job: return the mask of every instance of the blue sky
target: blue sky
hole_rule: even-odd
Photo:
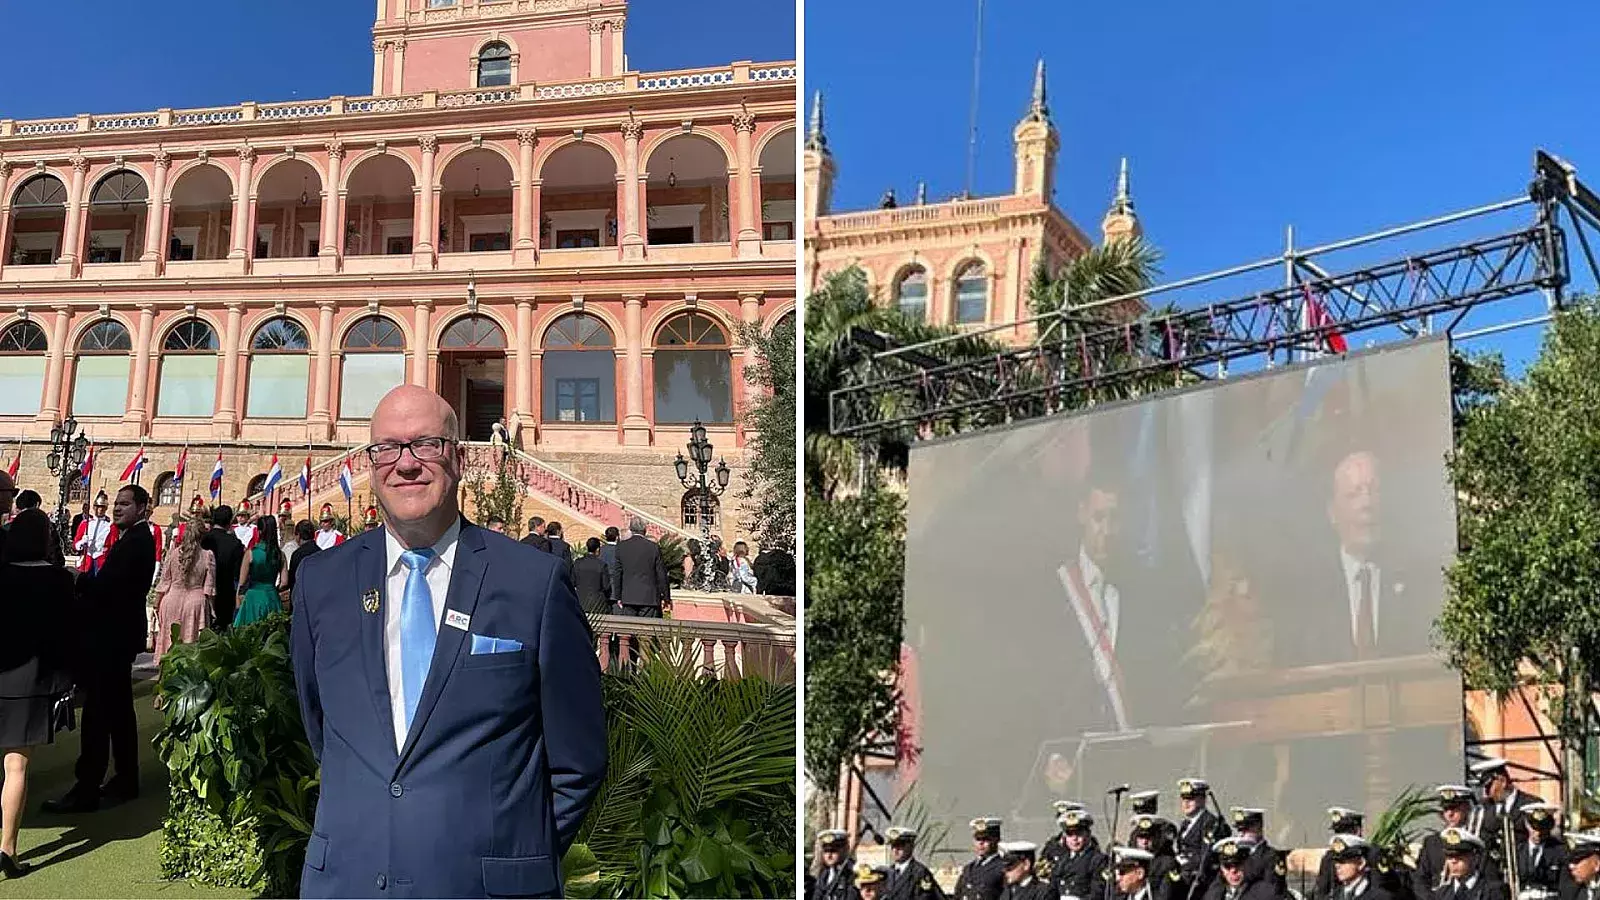
[[[1164,251],[1163,276],[1173,279],[1280,254],[1286,225],[1295,225],[1298,246],[1328,242],[1520,195],[1530,179],[1533,148],[1543,145],[1574,163],[1589,185],[1600,185],[1600,70],[1586,44],[1600,28],[1600,3],[1556,0],[1533,10],[1483,0],[1311,3],[1257,0],[1090,3],[1049,0],[988,0],[985,12],[977,194],[1007,193],[1012,181],[1010,130],[1026,108],[1034,59],[1047,58],[1052,111],[1062,137],[1056,201],[1093,236],[1111,197],[1119,156],[1130,157],[1134,196],[1147,236]],[[830,141],[840,170],[834,208],[870,208],[890,185],[906,203],[921,179],[938,200],[963,190],[976,0],[807,0],[805,82],[827,96]],[[1438,235],[1407,246],[1419,250],[1526,225],[1532,214],[1523,211],[1484,228]],[[1509,337],[1473,341],[1473,347],[1499,346],[1514,363],[1534,352],[1541,329],[1524,329]],[[1531,314],[1543,310],[1535,297],[1517,307]],[[1574,276],[1591,283],[1575,257]]]
[[[127,2],[76,0],[69,5],[71,22],[83,24],[62,32],[64,4],[0,0],[6,50],[0,54],[0,118],[24,118],[233,104],[244,100],[269,101],[370,93],[372,64],[371,33],[376,5],[370,0],[274,0],[264,3],[170,0],[161,4],[159,14],[129,15]],[[762,61],[795,58],[795,16],[791,3],[761,0],[754,4],[732,0],[638,0],[629,9],[627,51],[632,67],[644,71],[706,66],[743,59]],[[180,38],[175,22],[188,31]],[[72,64],[60,64],[65,52]]]

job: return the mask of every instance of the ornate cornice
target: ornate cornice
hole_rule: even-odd
[[[423,135],[418,138],[420,148],[424,154],[429,154],[437,153],[438,145],[438,138],[434,135]]]
[[[533,128],[527,128],[516,131],[516,137],[519,145],[531,147],[536,146],[538,142],[537,130]]]
[[[70,161],[73,169],[76,173],[81,174],[85,173],[90,167],[90,162],[88,158],[82,155],[74,155]]]

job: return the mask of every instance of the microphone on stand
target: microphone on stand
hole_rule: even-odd
[[[1107,795],[1120,795],[1131,790],[1131,784],[1123,784],[1112,788],[1107,791]]]

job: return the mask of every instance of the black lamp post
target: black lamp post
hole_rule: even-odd
[[[701,422],[697,419],[691,428],[688,444],[689,459],[685,459],[682,453],[678,454],[674,463],[676,474],[685,488],[696,490],[701,536],[701,583],[697,586],[704,590],[712,586],[714,561],[710,542],[711,536],[710,516],[712,497],[721,495],[728,486],[731,472],[724,459],[718,461],[716,467],[712,468],[713,447]],[[714,479],[708,482],[708,471],[712,473]],[[691,462],[694,468],[692,476],[690,470]]]
[[[47,465],[51,473],[57,475],[59,492],[56,520],[59,539],[65,553],[69,550],[72,536],[70,532],[70,515],[68,511],[68,498],[72,481],[80,477],[80,471],[86,455],[89,442],[74,418],[69,415],[63,422],[53,427],[50,436],[51,448],[47,456]]]

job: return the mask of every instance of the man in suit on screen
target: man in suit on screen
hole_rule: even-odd
[[[373,483],[385,524],[304,561],[296,579],[291,655],[307,734],[322,769],[321,795],[302,873],[302,897],[398,896],[561,896],[561,862],[600,786],[608,757],[598,661],[565,567],[548,555],[464,521],[457,504],[462,459],[456,415],[440,397],[418,386],[401,386],[382,399],[371,419]]]

